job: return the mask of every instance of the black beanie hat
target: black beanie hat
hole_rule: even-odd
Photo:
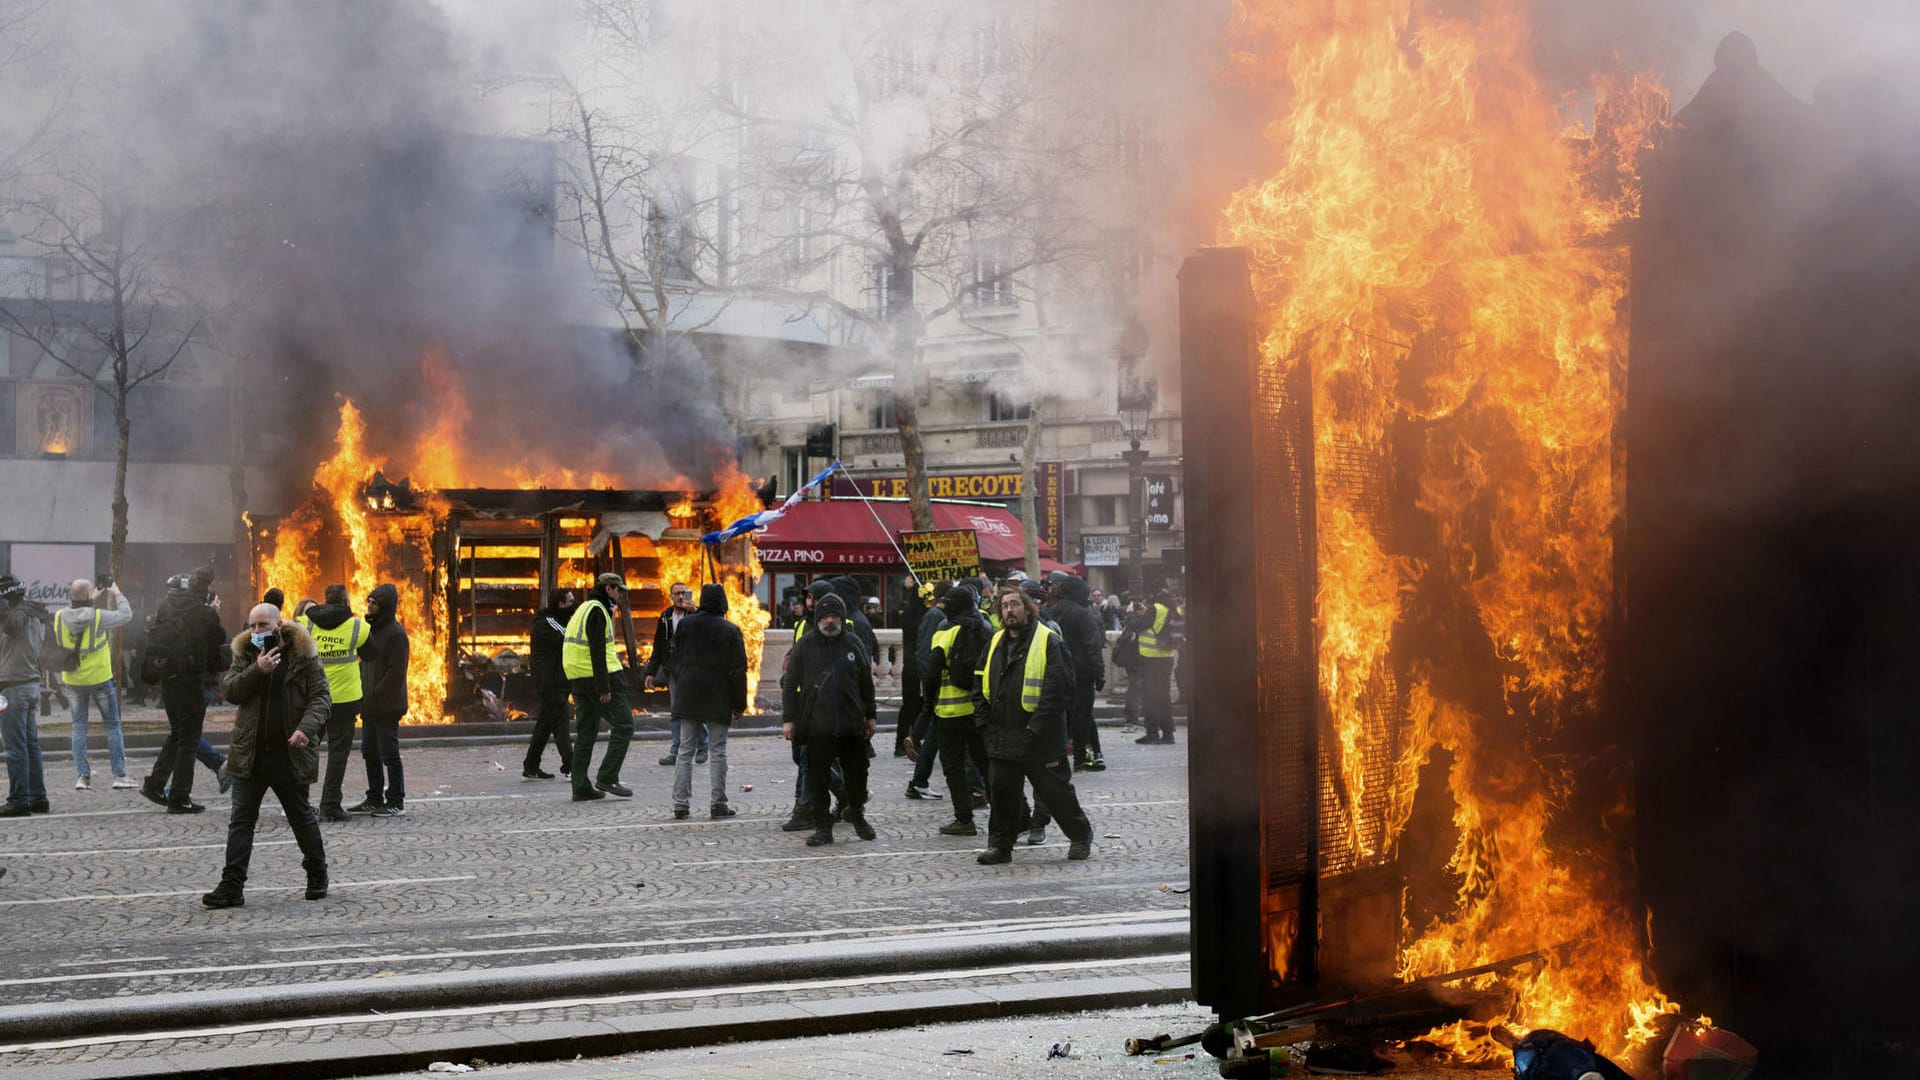
[[[971,585],[965,582],[955,583],[942,600],[942,610],[951,617],[958,617],[976,609],[978,600],[976,592]]]
[[[831,614],[844,618],[846,614],[846,608],[844,600],[836,593],[830,592],[816,599],[815,612],[816,618]]]

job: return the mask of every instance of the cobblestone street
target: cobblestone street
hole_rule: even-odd
[[[407,749],[408,813],[325,826],[334,891],[322,902],[305,902],[297,850],[275,803],[264,805],[245,908],[209,912],[198,899],[219,877],[228,805],[201,773],[195,794],[211,807],[203,816],[169,816],[131,791],[73,792],[65,762],[50,763],[54,813],[0,826],[0,903],[15,932],[1,983],[8,1004],[67,1003],[193,991],[264,988],[777,945],[922,938],[933,933],[1102,926],[1185,914],[1186,821],[1184,747],[1141,747],[1115,728],[1105,773],[1078,775],[1077,785],[1097,833],[1091,862],[1069,863],[1057,828],[1040,848],[1019,847],[1011,866],[978,867],[979,838],[943,838],[934,830],[951,816],[947,802],[904,798],[910,763],[886,755],[876,760],[870,815],[880,839],[859,843],[843,825],[832,848],[810,849],[777,827],[791,809],[793,773],[784,741],[745,736],[731,743],[730,799],[740,816],[715,823],[706,818],[706,771],[696,771],[694,818],[672,821],[668,793],[672,770],[655,765],[664,743],[636,741],[623,776],[637,797],[574,804],[564,782],[520,779],[521,743]],[[144,1044],[121,1039],[32,1052],[34,1065],[139,1056]],[[214,1040],[209,1046],[277,1045],[327,1037],[328,1029],[305,1028]],[[382,1034],[402,1038],[446,1029],[431,1018],[390,1026]],[[710,993],[698,1007],[747,1003]],[[911,990],[941,990],[951,984],[921,980]],[[844,997],[829,986],[797,997]],[[349,773],[348,801],[360,772],[357,757]],[[141,775],[151,760],[136,757],[129,768]],[[592,1018],[583,1005],[565,1017]]]

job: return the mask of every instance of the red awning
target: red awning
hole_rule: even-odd
[[[801,502],[754,538],[758,555],[764,564],[892,568],[905,569],[894,546],[899,533],[912,530],[909,508],[904,501],[836,499]],[[995,562],[1023,559],[1024,532],[1017,516],[1000,507],[936,501],[932,505],[935,529],[972,529],[977,534],[982,561]],[[1039,546],[1042,555],[1052,555],[1053,548],[1043,541]]]

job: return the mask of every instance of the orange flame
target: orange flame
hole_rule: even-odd
[[[1268,320],[1261,355],[1272,366],[1308,364],[1314,390],[1321,691],[1333,724],[1327,755],[1349,849],[1363,857],[1388,856],[1411,812],[1418,771],[1437,747],[1451,751],[1457,845],[1447,866],[1459,882],[1454,908],[1429,926],[1409,926],[1400,973],[1419,978],[1577,941],[1577,952],[1505,981],[1515,997],[1509,1023],[1579,1032],[1613,1053],[1639,1048],[1657,1017],[1676,1010],[1644,973],[1638,923],[1610,878],[1623,868],[1580,871],[1555,828],[1566,779],[1536,760],[1531,743],[1595,709],[1611,595],[1612,445],[1625,352],[1626,257],[1609,233],[1638,209],[1638,152],[1666,121],[1666,93],[1644,75],[1595,85],[1594,129],[1573,126],[1526,64],[1529,29],[1524,0],[1488,0],[1471,23],[1422,0],[1238,0],[1236,72],[1257,89],[1284,89],[1290,106],[1268,132],[1285,164],[1231,200],[1221,239],[1247,248]],[[1418,664],[1396,692],[1388,654],[1419,585],[1452,589],[1484,631],[1504,708],[1490,709]],[[1396,555],[1379,496],[1330,479],[1353,461],[1386,462],[1413,454],[1417,509],[1434,534],[1420,559]],[[1404,694],[1410,722],[1396,754],[1371,718],[1396,693]],[[1503,1054],[1492,1041],[1459,1028],[1432,1035],[1474,1059]]]

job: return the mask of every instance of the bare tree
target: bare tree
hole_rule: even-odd
[[[44,193],[18,201],[18,212],[36,223],[20,241],[47,261],[46,286],[36,295],[0,298],[0,325],[27,339],[60,366],[107,395],[113,405],[117,438],[109,565],[116,580],[123,574],[128,530],[127,471],[134,424],[129,404],[136,391],[166,376],[186,351],[204,319],[167,282],[166,254],[179,243],[179,222],[136,205],[121,185],[110,182],[82,156],[70,156],[70,166],[42,185]]]

